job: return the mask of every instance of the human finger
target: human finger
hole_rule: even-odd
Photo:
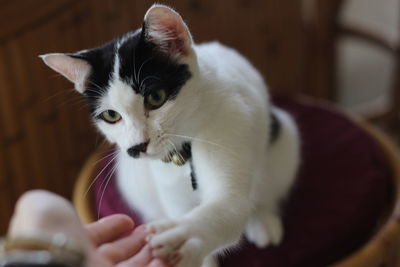
[[[98,249],[98,253],[105,257],[110,261],[115,264],[126,260],[130,258],[136,254],[144,247],[146,243],[145,238],[146,235],[145,226],[138,226],[130,235],[117,240],[113,242],[101,245]]]
[[[112,242],[119,238],[123,235],[132,231],[134,227],[134,223],[132,219],[125,215],[120,214],[116,214],[103,218],[100,220],[85,226],[87,232],[89,237],[93,244],[97,247],[105,243]]]
[[[116,265],[116,267],[140,267],[147,266],[151,261],[153,257],[151,251],[150,247],[147,245],[141,249],[139,253],[138,253],[132,257]]]
[[[167,267],[169,266],[160,259],[156,258],[157,259],[153,259],[147,267]]]

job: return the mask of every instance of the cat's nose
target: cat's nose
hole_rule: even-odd
[[[131,147],[127,150],[127,152],[131,157],[138,158],[141,152],[146,152],[149,141],[143,143],[141,143]]]

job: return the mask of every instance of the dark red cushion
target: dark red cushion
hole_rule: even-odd
[[[284,209],[284,218],[285,236],[281,245],[260,250],[243,240],[239,247],[220,257],[221,266],[232,267],[262,267],[266,266],[281,267],[303,267],[326,266],[343,258],[358,248],[368,240],[377,228],[390,196],[390,173],[383,154],[372,138],[350,120],[343,115],[318,105],[314,105],[297,100],[277,97],[274,102],[291,113],[299,125],[302,151],[300,171],[290,197]],[[140,223],[140,219],[129,209],[116,188],[115,179],[111,177],[104,192],[108,173],[113,169],[110,163],[95,184],[95,199],[100,217],[116,213],[126,213],[133,217],[135,221]],[[104,166],[109,162],[109,156],[101,162]]]

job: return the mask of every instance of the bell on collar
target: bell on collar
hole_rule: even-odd
[[[162,159],[162,160],[164,163],[168,163],[173,162],[175,165],[180,166],[184,165],[191,157],[191,144],[187,142],[182,145],[182,149],[179,151],[175,150],[168,153],[169,154]]]
[[[168,163],[172,161],[172,153],[169,153],[168,155],[163,158],[162,157],[162,161],[165,163]]]
[[[175,165],[180,166],[184,165],[186,163],[186,159],[184,159],[182,155],[179,153],[174,153],[173,157],[172,155],[172,160]]]
[[[175,165],[180,166],[184,165],[186,163],[187,159],[184,158],[181,154],[181,153],[174,151],[175,152],[171,152],[161,160],[166,163],[170,163],[172,161]]]

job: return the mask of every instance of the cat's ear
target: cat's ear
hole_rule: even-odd
[[[144,19],[143,31],[145,39],[155,44],[164,52],[176,58],[189,55],[193,41],[191,35],[187,26],[180,15],[172,9],[163,5],[155,4],[146,12]]]
[[[75,84],[75,87],[78,92],[83,93],[86,88],[87,79],[90,74],[92,70],[91,66],[88,62],[83,59],[75,57],[71,55],[59,53],[52,53],[50,54],[46,54],[40,56],[46,65],[47,65],[54,70],[62,75]]]

